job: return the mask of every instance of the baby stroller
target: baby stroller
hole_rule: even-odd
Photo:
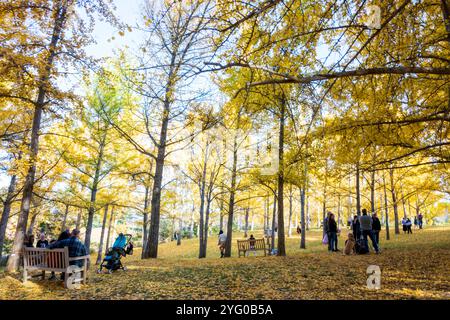
[[[103,267],[107,269],[109,274],[116,270],[121,269],[126,271],[126,267],[123,266],[121,262],[121,258],[127,255],[132,255],[133,251],[133,245],[131,241],[132,235],[128,234],[124,235],[125,234],[120,233],[114,243],[112,247],[108,249],[104,258],[97,271],[98,273],[102,272]]]

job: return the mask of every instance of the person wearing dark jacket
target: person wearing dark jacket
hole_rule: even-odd
[[[377,213],[373,213],[372,218],[372,229],[375,240],[379,248],[379,234],[381,230],[381,223],[378,217],[377,218]]]
[[[359,220],[357,215],[355,215],[353,220],[352,223],[353,236],[354,234],[355,241],[359,240],[361,235],[360,226]]]
[[[329,246],[329,251],[336,252],[338,251],[338,241],[337,236],[338,230],[337,225],[334,214],[330,214],[328,220],[328,226]]]

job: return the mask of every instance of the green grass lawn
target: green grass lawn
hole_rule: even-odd
[[[158,259],[140,260],[140,250],[136,249],[133,256],[128,256],[122,260],[129,270],[125,272],[119,270],[113,274],[96,274],[93,266],[90,271],[88,284],[77,290],[65,290],[60,282],[33,280],[24,285],[20,281],[20,275],[9,275],[0,272],[0,299],[450,299],[450,227],[434,227],[416,231],[411,235],[391,235],[391,240],[386,242],[384,233],[380,235],[382,255],[344,256],[340,253],[328,253],[326,246],[321,244],[321,231],[313,230],[307,233],[307,250],[299,249],[299,236],[287,239],[287,257],[265,257],[260,254],[258,257],[238,258],[234,245],[232,258],[220,259],[215,235],[208,242],[207,259],[198,259],[198,243],[196,239],[182,241],[181,246],[177,246],[175,242],[160,244]],[[381,290],[369,290],[366,285],[367,276],[366,272],[368,265],[378,265],[381,269]],[[344,230],[339,239],[339,247],[342,248],[348,230]],[[236,234],[233,239],[233,245],[242,234]],[[254,234],[257,239],[262,234],[255,231]]]

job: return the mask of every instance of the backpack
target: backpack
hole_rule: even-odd
[[[360,238],[355,244],[355,250],[357,254],[365,254],[369,253],[369,252],[368,248],[364,245],[364,243]]]

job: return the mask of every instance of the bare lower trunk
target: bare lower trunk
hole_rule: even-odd
[[[76,229],[79,230],[80,228],[81,223],[81,219],[82,211],[83,209],[80,208],[77,216],[76,225]]]
[[[244,233],[244,237],[246,238],[248,237],[249,221],[249,213],[250,209],[248,208],[246,208],[245,215],[245,224],[244,229],[245,227]]]
[[[389,220],[389,214],[388,205],[386,185],[384,173],[383,174],[383,180],[384,198],[385,216],[385,224],[386,236],[386,240],[390,240]]]
[[[109,220],[108,227],[106,243],[105,250],[105,255],[109,247],[110,243],[111,231],[112,225],[114,214],[114,206],[112,206]]]
[[[372,171],[371,173],[370,190],[371,212],[374,213],[375,213],[376,209],[375,208],[376,204],[375,203],[375,171]]]
[[[394,212],[394,218],[395,234],[400,234],[399,223],[398,215],[398,211],[397,196],[394,181],[394,171],[395,170],[391,169],[389,171],[390,176],[391,190],[392,200]]]
[[[69,211],[69,206],[67,203],[65,206],[65,211],[62,222],[61,227],[61,232],[63,232],[66,228],[66,224]]]
[[[154,182],[151,201],[151,211],[149,235],[146,253],[144,258],[157,258],[158,252],[159,236],[160,214],[161,197],[162,187],[163,173],[165,160],[166,144],[169,119],[170,103],[167,97],[170,95],[169,91],[173,89],[169,84],[166,89],[166,98],[164,110],[164,115],[161,127],[159,144],[154,177]]]
[[[271,249],[274,249],[275,247],[275,235],[276,221],[276,217],[277,201],[276,192],[274,195],[273,208],[272,219],[271,238]]]
[[[149,193],[150,187],[146,185],[145,190],[144,208],[143,219],[143,231],[142,248],[141,258],[144,258],[146,255],[148,236],[148,205]]]
[[[292,223],[293,205],[293,198],[292,185],[290,186],[289,201],[289,212],[288,229],[288,237],[291,237],[292,235]]]
[[[280,121],[279,136],[279,159],[278,182],[278,219],[277,223],[278,227],[278,247],[277,256],[286,256],[285,241],[284,218],[284,160],[284,138],[285,116],[285,103],[284,98],[281,103]]]
[[[101,234],[100,239],[100,243],[99,243],[97,259],[96,261],[96,265],[100,264],[102,260],[102,256],[103,248],[104,237],[106,226],[107,217],[108,213],[108,205],[106,205],[105,208],[102,224]]]
[[[11,206],[14,198],[14,194],[16,186],[16,179],[17,181],[16,175],[11,176],[11,177],[7,195],[3,204],[2,217],[1,215],[0,226],[0,256],[1,258],[3,249],[4,243],[4,241],[6,233],[7,225],[9,218],[11,210]]]
[[[360,216],[361,214],[361,203],[360,184],[360,171],[359,162],[356,167],[356,173],[355,177],[356,181],[356,207],[357,215]]]
[[[304,188],[300,188],[300,202],[301,206],[300,217],[301,231],[301,235],[300,248],[302,249],[306,249],[306,234],[305,215],[305,190]]]

